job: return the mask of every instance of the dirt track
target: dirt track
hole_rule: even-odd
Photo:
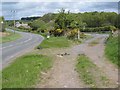
[[[104,57],[104,41],[107,36],[108,35],[94,35],[94,38],[91,39],[86,41],[82,44],[75,46],[71,48],[63,49],[44,49],[39,52],[41,54],[43,54],[53,56],[55,61],[53,66],[51,70],[48,72],[42,72],[43,75],[42,80],[36,87],[43,88],[81,88],[90,87],[87,85],[85,85],[83,81],[79,78],[78,74],[75,69],[76,61],[76,57],[77,59],[78,54],[82,54],[83,53],[89,57],[94,64],[101,70],[98,71],[101,71],[100,74],[102,73],[103,74],[108,78],[110,83],[109,84],[108,86],[102,86],[105,87],[117,87],[118,81],[118,69],[112,64]],[[97,44],[94,46],[90,46],[89,43],[97,39],[99,39],[98,44]],[[63,54],[65,53],[69,54],[71,55],[67,55],[61,56],[56,54]],[[101,86],[98,85],[100,89]],[[92,73],[95,74],[97,73]],[[99,75],[99,72],[98,73]]]

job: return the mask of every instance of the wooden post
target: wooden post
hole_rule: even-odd
[[[78,28],[78,41],[80,38],[80,32]]]

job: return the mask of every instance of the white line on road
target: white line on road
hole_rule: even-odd
[[[31,40],[32,40],[32,35],[30,33],[30,38],[29,39],[19,43],[14,44],[16,45],[11,45],[4,47],[0,48],[0,49],[4,49],[10,47],[17,45],[19,45],[27,42]]]

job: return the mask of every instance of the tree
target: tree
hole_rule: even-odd
[[[50,21],[55,19],[56,18],[56,14],[50,13],[44,15],[42,15],[44,16],[40,19],[47,23],[50,22]]]
[[[120,30],[120,15],[119,13],[117,17],[116,24],[117,28],[119,28]]]
[[[69,22],[67,18],[67,12],[66,14],[64,9],[61,9],[59,12],[59,13],[56,19],[55,20],[55,29],[66,29],[66,27],[67,27]]]
[[[54,30],[54,26],[55,22],[52,20],[47,23],[46,24],[47,29],[48,31],[53,30]]]
[[[46,28],[46,23],[43,21],[39,19],[38,19],[34,21],[29,23],[28,26],[29,24],[30,28],[31,26],[33,31],[37,31],[39,27],[39,30],[45,30]]]
[[[4,32],[5,30],[5,26],[4,17],[2,15],[0,18],[0,31]]]
[[[7,20],[6,22],[7,26],[14,26],[14,21],[12,20]]]

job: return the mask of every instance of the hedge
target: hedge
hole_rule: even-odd
[[[116,27],[112,26],[103,26],[105,27],[101,27],[89,28],[84,28],[86,29],[81,28],[80,31],[83,32],[104,32],[114,30],[116,30]]]

